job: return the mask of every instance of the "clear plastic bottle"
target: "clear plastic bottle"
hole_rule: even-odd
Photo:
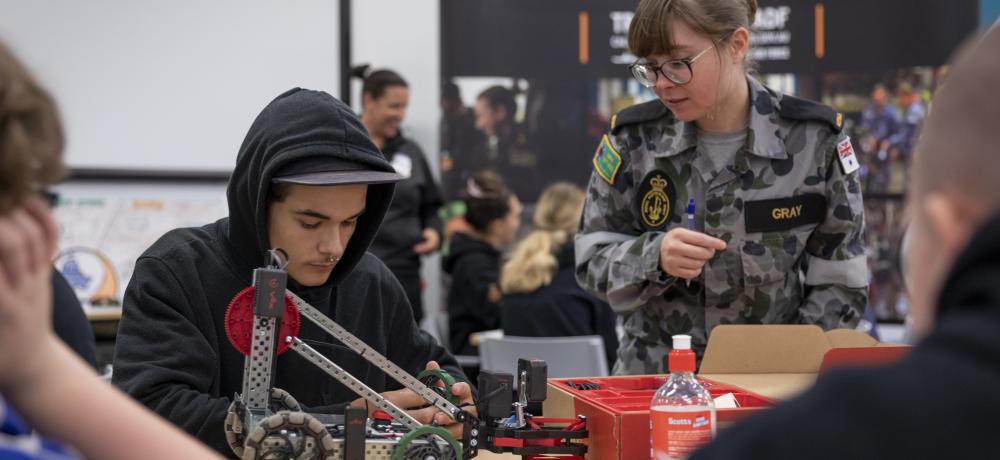
[[[657,391],[652,398],[650,412],[651,457],[654,460],[676,460],[683,459],[713,438],[716,432],[716,413],[714,403],[709,393],[695,378],[696,357],[691,348],[691,337],[687,335],[673,335],[673,349],[668,356],[669,378]]]

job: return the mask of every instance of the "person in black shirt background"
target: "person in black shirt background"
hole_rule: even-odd
[[[498,285],[501,250],[513,240],[520,225],[521,205],[516,196],[508,190],[499,176],[490,171],[483,171],[470,179],[462,196],[467,208],[465,218],[469,228],[454,234],[450,241],[450,252],[443,262],[445,272],[452,276],[447,303],[449,318],[449,332],[452,353],[459,355],[478,355],[478,349],[468,342],[471,333],[500,328],[500,303],[501,293]]]
[[[401,133],[400,126],[405,117],[409,99],[409,89],[405,80],[396,72],[389,70],[378,70],[365,75],[366,67],[355,69],[355,76],[363,76],[361,120],[374,142],[394,168],[404,178],[396,186],[395,192],[378,234],[369,250],[387,265],[403,286],[413,310],[414,320],[419,324],[423,316],[422,288],[420,274],[421,256],[432,253],[440,246],[442,225],[437,213],[444,201],[421,148]]]

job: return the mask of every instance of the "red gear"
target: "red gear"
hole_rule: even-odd
[[[227,308],[225,316],[225,328],[228,339],[237,351],[245,355],[249,355],[251,350],[251,337],[253,330],[254,302],[254,287],[250,286],[236,294]],[[279,355],[287,351],[290,345],[286,340],[287,337],[297,337],[301,324],[299,312],[291,298],[286,293],[284,314],[278,333],[279,337],[277,351]]]

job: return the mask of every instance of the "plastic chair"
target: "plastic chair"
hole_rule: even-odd
[[[518,358],[536,358],[546,361],[548,378],[607,376],[609,372],[606,359],[604,342],[601,336],[544,337],[529,337],[507,336],[500,338],[486,338],[479,345],[480,368],[485,370],[515,373]]]

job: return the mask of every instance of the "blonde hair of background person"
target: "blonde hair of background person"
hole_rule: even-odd
[[[102,459],[197,459],[218,457],[192,438],[154,415],[100,379],[89,366],[56,337],[51,327],[51,260],[57,249],[58,227],[38,192],[65,175],[62,157],[63,138],[55,104],[8,49],[0,43],[0,294],[0,355],[0,396],[42,435],[70,444],[87,458]]]
[[[533,216],[534,230],[520,242],[516,246],[501,271],[500,283],[501,291],[505,294],[532,292],[543,286],[550,284],[558,268],[556,250],[571,240],[578,228],[585,197],[583,190],[569,182],[559,182],[549,187],[542,193]]]

